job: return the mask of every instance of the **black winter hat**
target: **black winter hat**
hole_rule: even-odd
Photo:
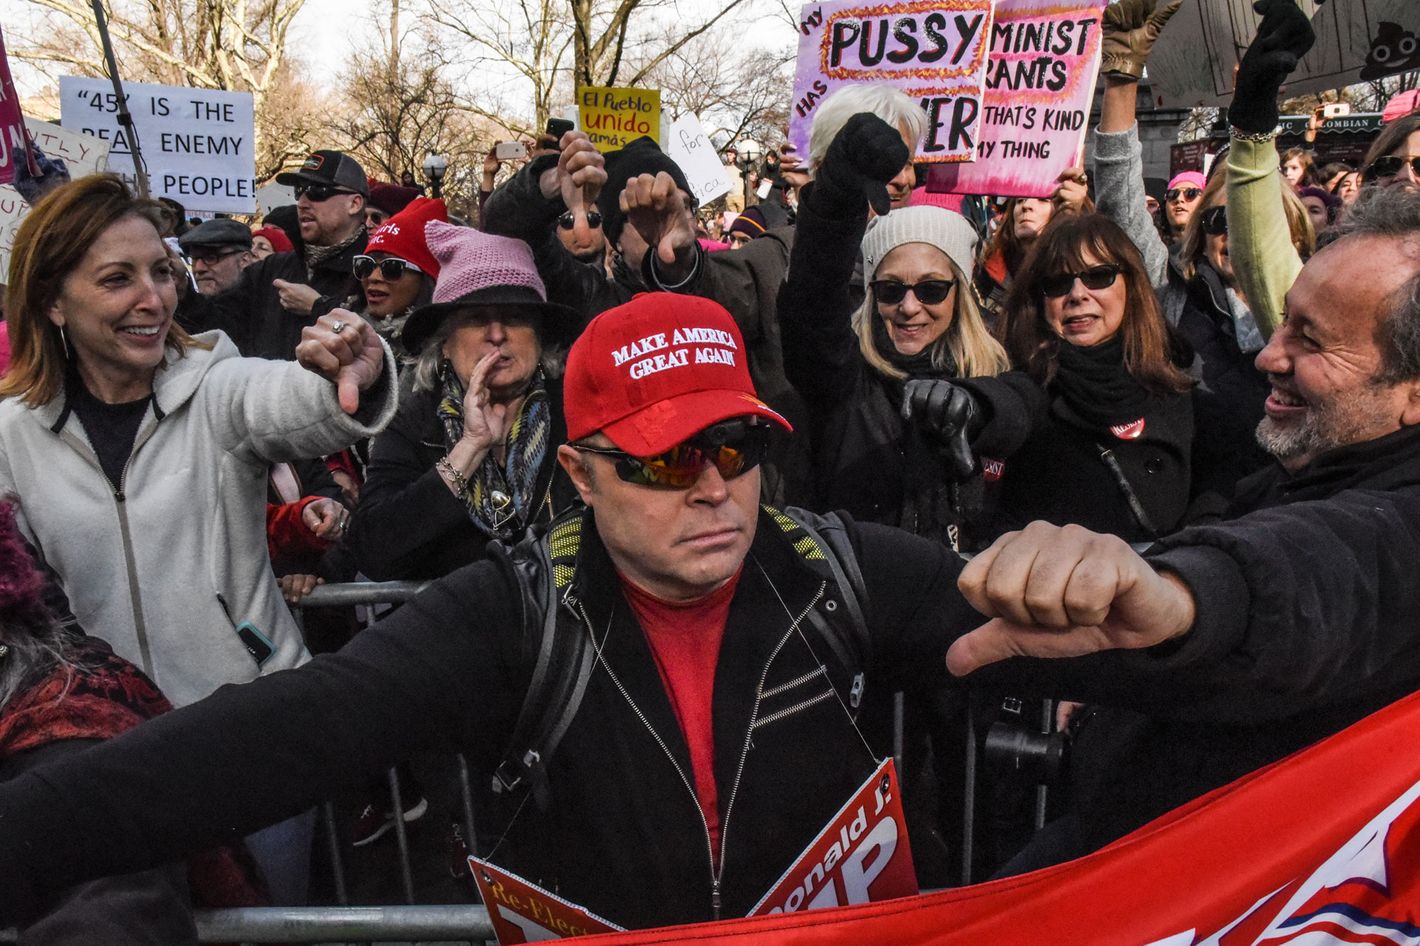
[[[641,174],[654,174],[664,171],[671,176],[679,188],[689,193],[693,205],[695,199],[684,173],[672,159],[663,153],[652,138],[644,136],[631,142],[620,150],[607,154],[605,158],[606,181],[597,200],[597,206],[603,217],[603,230],[608,240],[618,241],[625,223],[625,218],[620,209],[620,196],[629,180]]]

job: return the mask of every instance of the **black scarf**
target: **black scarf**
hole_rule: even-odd
[[[1079,347],[1064,341],[1058,343],[1058,370],[1051,384],[1053,391],[1064,399],[1073,412],[1088,423],[1106,427],[1129,423],[1147,415],[1154,406],[1155,398],[1130,375],[1124,363],[1123,339],[1117,334],[1113,338],[1092,347]]]

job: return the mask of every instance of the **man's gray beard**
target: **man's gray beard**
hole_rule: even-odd
[[[1313,458],[1340,447],[1373,439],[1372,429],[1376,418],[1384,408],[1385,388],[1372,382],[1343,397],[1337,397],[1325,405],[1312,405],[1298,421],[1291,424],[1282,424],[1266,415],[1255,429],[1256,440],[1264,450],[1282,462],[1305,456]]]

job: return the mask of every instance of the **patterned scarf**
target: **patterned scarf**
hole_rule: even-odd
[[[538,476],[549,449],[551,432],[551,412],[542,369],[538,369],[519,410],[508,429],[505,467],[500,468],[491,448],[468,480],[468,487],[462,496],[474,525],[492,538],[505,542],[520,535],[537,512],[535,492]],[[440,366],[442,397],[436,412],[444,427],[447,446],[451,448],[463,437],[465,388],[448,360]]]
[[[362,225],[351,237],[341,243],[329,246],[320,246],[309,244],[303,245],[303,257],[307,270],[307,279],[314,279],[315,270],[326,261],[337,256],[348,249],[358,241],[365,241],[367,234],[366,228]]]

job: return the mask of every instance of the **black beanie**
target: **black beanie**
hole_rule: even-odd
[[[629,180],[642,174],[656,174],[664,171],[671,176],[679,188],[691,194],[692,203],[694,198],[685,175],[676,163],[661,151],[653,139],[647,135],[631,142],[621,149],[604,156],[607,180],[598,197],[597,206],[603,217],[603,231],[607,239],[615,243],[620,237],[625,221],[620,205],[620,196]]]

